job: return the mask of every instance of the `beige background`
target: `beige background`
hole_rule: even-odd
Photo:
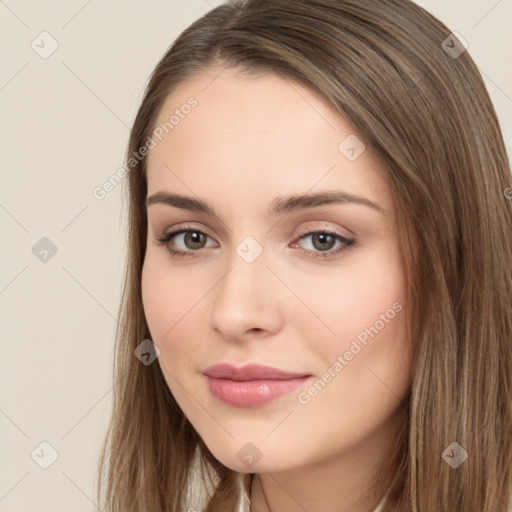
[[[111,370],[113,335],[118,309],[124,262],[124,225],[120,185],[100,201],[92,197],[93,188],[100,186],[122,165],[128,134],[150,72],[180,30],[221,1],[206,0],[101,1],[97,0],[45,1],[0,0],[1,63],[0,72],[0,108],[1,172],[0,211],[1,239],[0,292],[2,354],[0,360],[0,422],[1,440],[0,511],[95,511],[93,488],[97,458],[111,403]],[[512,145],[511,0],[429,1],[420,3],[466,39],[471,53],[481,71],[497,109],[509,149]],[[55,255],[48,254],[44,263],[31,250],[45,236],[58,248]],[[39,52],[51,50],[52,38],[59,44],[56,52],[44,59],[31,47],[32,41]],[[51,449],[40,442],[48,442],[59,456],[46,470],[38,465],[51,462]],[[52,36],[39,36],[44,30]]]

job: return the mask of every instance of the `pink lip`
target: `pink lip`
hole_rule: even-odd
[[[311,376],[310,374],[288,372],[275,368],[254,364],[250,364],[239,368],[226,363],[211,366],[202,372],[207,378],[210,391],[214,396],[226,403],[239,407],[254,408],[269,402],[289,393],[295,389]]]

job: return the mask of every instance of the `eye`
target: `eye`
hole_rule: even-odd
[[[356,243],[355,239],[350,239],[338,233],[325,230],[314,231],[301,235],[298,240],[300,241],[310,239],[308,244],[310,248],[301,250],[308,256],[319,259],[328,259],[334,257],[344,251],[354,248]],[[296,241],[291,245],[294,247],[300,246]]]
[[[291,243],[291,247],[298,247],[302,253],[309,257],[326,260],[333,258],[342,252],[355,247],[356,239],[350,239],[338,233],[326,230],[306,232],[298,238],[298,241],[309,240],[309,243],[304,244],[310,248],[302,248],[298,242]],[[180,228],[155,238],[161,245],[165,245],[170,254],[174,257],[195,257],[198,252],[202,249],[213,246],[215,247],[215,243],[206,245],[208,239],[213,241],[209,236],[200,230],[187,225],[187,228]]]
[[[165,234],[160,237],[156,237],[156,239],[160,244],[165,245],[167,249],[171,254],[173,256],[179,257],[190,256],[202,249],[206,247],[205,243],[210,237],[198,229],[189,228],[187,229],[182,228]],[[182,246],[178,248],[174,248],[172,244]]]

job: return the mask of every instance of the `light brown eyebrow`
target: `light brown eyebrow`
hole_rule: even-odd
[[[312,194],[294,195],[275,198],[268,210],[268,214],[273,217],[297,211],[300,211],[330,204],[356,204],[372,208],[386,216],[386,211],[380,204],[363,197],[335,190],[333,191],[329,190]],[[163,191],[159,191],[147,198],[147,207],[156,204],[163,204],[178,208],[210,214],[216,216],[214,209],[201,199],[183,195],[173,194]]]

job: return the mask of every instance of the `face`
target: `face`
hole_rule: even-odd
[[[211,69],[185,82],[168,97],[155,126],[168,122],[166,131],[160,129],[148,156],[148,239],[142,277],[142,292],[145,313],[153,341],[161,352],[157,362],[176,401],[215,457],[231,469],[244,472],[281,471],[333,460],[344,460],[367,453],[363,460],[376,461],[400,422],[401,402],[410,386],[410,351],[405,329],[407,318],[405,274],[398,241],[393,201],[383,165],[357,136],[357,131],[315,92],[274,75],[250,79],[234,70]]]

